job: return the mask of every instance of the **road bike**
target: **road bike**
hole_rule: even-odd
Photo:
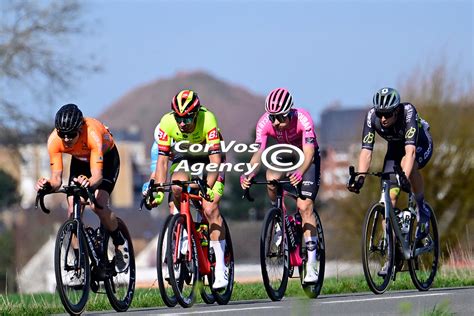
[[[167,306],[173,307],[178,303],[184,308],[190,307],[195,303],[197,289],[206,304],[218,303],[224,305],[229,302],[233,291],[234,269],[234,256],[230,231],[224,217],[222,217],[226,233],[226,248],[224,252],[224,260],[229,282],[225,289],[213,289],[212,285],[214,281],[215,259],[213,248],[209,246],[209,225],[203,213],[201,204],[202,196],[195,194],[192,185],[197,185],[202,195],[206,196],[206,182],[198,178],[194,178],[189,181],[174,180],[168,183],[160,184],[159,187],[164,188],[176,185],[182,188],[180,207],[180,213],[168,216],[159,237],[157,253],[157,270],[160,293]],[[158,186],[151,179],[147,196],[151,196]],[[170,292],[168,284],[172,286],[172,293]],[[194,210],[197,218],[193,217]]]
[[[39,191],[36,198],[35,207],[39,205],[44,213],[49,214],[50,210],[45,207],[44,196],[54,193],[62,193],[73,197],[73,212],[70,218],[64,222],[58,231],[55,246],[54,265],[55,269],[56,287],[63,305],[67,312],[73,315],[78,315],[84,312],[90,291],[102,294],[106,294],[111,305],[117,312],[124,312],[130,307],[134,295],[136,275],[135,262],[132,240],[126,225],[121,219],[117,217],[119,230],[125,242],[122,246],[115,246],[108,232],[102,224],[97,228],[88,227],[82,222],[81,211],[84,206],[92,203],[98,208],[102,208],[97,202],[94,196],[88,189],[81,187],[73,182],[68,186],[64,186],[56,192],[49,192]],[[117,247],[121,254],[120,263],[117,262]],[[81,198],[86,196],[90,202],[85,202]]]
[[[381,178],[381,185],[382,189],[380,200],[371,206],[366,214],[363,227],[362,250],[362,259],[364,274],[369,287],[374,294],[381,294],[385,292],[391,280],[395,281],[397,272],[406,271],[407,266],[413,283],[418,290],[425,291],[430,288],[436,275],[439,261],[439,245],[437,223],[435,214],[432,208],[425,202],[431,213],[428,234],[425,238],[416,241],[417,225],[417,215],[418,209],[413,193],[409,191],[408,206],[402,210],[393,207],[390,198],[390,189],[392,184],[391,175],[395,175],[398,185],[400,185],[400,178],[406,176],[398,165],[394,167],[394,171],[388,172],[356,172],[353,166],[349,168],[350,178],[349,183],[353,183],[357,175],[367,175]]]
[[[301,285],[304,291],[309,298],[316,298],[320,293],[323,284],[325,268],[325,244],[322,224],[317,211],[313,209],[316,220],[317,241],[316,244],[316,260],[318,268],[318,278],[316,282],[312,283],[305,283],[304,278],[306,274],[307,251],[303,236],[303,232],[301,216],[297,209],[294,216],[287,214],[287,210],[284,202],[285,198],[289,197],[295,200],[301,196],[299,192],[295,194],[293,189],[286,190],[283,188],[291,184],[289,180],[256,181],[252,179],[251,185],[257,184],[262,185],[274,185],[277,189],[277,197],[275,206],[269,209],[266,213],[263,223],[260,239],[260,259],[263,282],[267,293],[270,299],[274,301],[278,301],[282,299],[285,293],[287,286],[289,277],[293,277],[294,269],[298,268]],[[247,198],[251,202],[255,200],[250,196],[250,187],[244,191],[243,198]]]

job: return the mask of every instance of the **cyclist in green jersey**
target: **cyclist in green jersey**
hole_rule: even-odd
[[[198,163],[213,164],[215,171],[209,171],[205,176],[208,187],[207,191],[208,199],[202,198],[202,205],[204,213],[209,223],[210,245],[214,251],[216,260],[215,277],[213,288],[218,289],[225,288],[228,283],[228,275],[224,262],[225,238],[225,230],[219,208],[219,204],[224,188],[224,180],[222,175],[217,171],[222,161],[219,130],[214,114],[201,105],[197,93],[191,90],[181,90],[172,100],[171,105],[172,111],[163,116],[155,133],[156,140],[158,144],[158,158],[155,170],[155,182],[159,184],[167,182],[168,160],[172,147],[172,140],[175,140],[173,163],[171,167],[171,180],[189,180],[189,172],[179,169],[181,161],[186,160],[188,166]],[[180,206],[181,188],[173,185],[172,190],[175,205]],[[193,150],[194,144],[200,144],[203,150],[197,152]],[[162,194],[160,198],[154,200],[156,204],[162,203]]]

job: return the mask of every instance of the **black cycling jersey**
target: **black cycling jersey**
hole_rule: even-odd
[[[368,111],[363,130],[362,139],[362,148],[373,150],[375,139],[375,132],[388,142],[388,147],[384,165],[387,165],[387,160],[393,160],[397,163],[399,163],[405,152],[404,146],[413,144],[416,148],[416,160],[418,164],[418,168],[422,168],[428,161],[431,157],[433,146],[432,139],[429,131],[430,125],[419,116],[414,106],[409,103],[401,103],[401,109],[398,115],[397,121],[389,127],[385,128],[381,125],[381,121],[375,114],[374,108]]]

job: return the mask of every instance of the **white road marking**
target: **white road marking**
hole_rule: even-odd
[[[343,300],[334,301],[326,302],[321,302],[321,304],[326,304],[345,303],[351,303],[356,302],[371,301],[382,300],[395,299],[414,298],[428,296],[434,296],[449,295],[449,293],[429,293],[427,294],[411,295],[397,296],[393,296],[379,297],[363,299]]]
[[[181,315],[200,314],[218,313],[229,312],[237,311],[250,310],[269,309],[277,309],[282,308],[284,307],[276,306],[270,306],[266,307],[262,307],[244,308],[226,309],[212,310],[208,310],[189,312],[178,313],[166,314],[160,314],[163,315]]]

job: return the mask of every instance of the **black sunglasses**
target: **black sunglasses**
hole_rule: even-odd
[[[196,117],[196,115],[194,114],[190,115],[184,116],[183,117],[176,115],[174,115],[175,119],[178,124],[183,123],[186,125],[192,123]]]
[[[282,122],[287,118],[289,113],[285,114],[279,114],[277,115],[269,114],[269,118],[272,123],[276,121],[274,120],[278,120],[281,123]]]
[[[57,131],[58,136],[62,139],[66,139],[65,138],[69,139],[73,139],[78,135],[78,131],[66,132]]]
[[[386,117],[385,118],[387,119],[391,118],[395,113],[395,111],[389,112],[380,112],[376,111],[375,114],[378,118]]]

